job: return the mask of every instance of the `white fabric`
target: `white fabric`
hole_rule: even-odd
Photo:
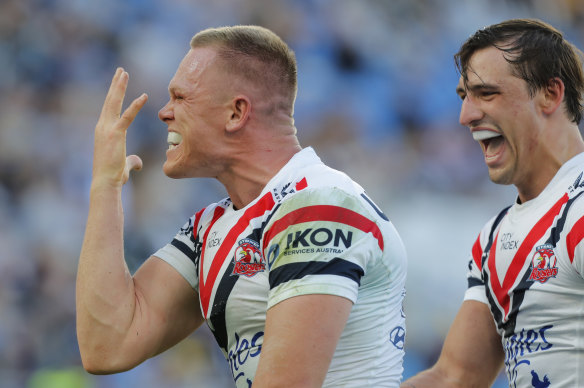
[[[310,147],[297,154],[266,186],[258,198],[243,209],[234,210],[229,198],[211,205],[191,218],[171,242],[153,254],[173,265],[199,294],[202,312],[229,362],[237,387],[247,387],[253,380],[261,351],[266,312],[271,306],[294,296],[310,294],[332,294],[350,299],[354,304],[331,363],[324,387],[398,387],[401,380],[405,326],[402,304],[405,293],[406,253],[401,240],[392,224],[366,196],[362,188],[345,175],[324,165]]]
[[[584,387],[584,280],[582,276],[584,259],[584,176],[584,154],[580,154],[566,163],[538,197],[523,204],[514,204],[494,230],[493,236],[494,246],[485,254],[495,217],[491,219],[481,231],[470,261],[469,284],[465,299],[481,300],[489,304],[502,339],[505,355],[505,366],[511,387]]]

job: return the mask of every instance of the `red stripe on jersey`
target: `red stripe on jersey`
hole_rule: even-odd
[[[479,234],[472,248],[472,256],[475,263],[479,271],[482,271],[482,265],[481,258],[483,253],[483,249],[480,245],[480,234]]]
[[[214,258],[206,278],[203,277],[203,262],[204,252],[201,253],[201,257],[199,283],[200,298],[204,316],[206,319],[209,308],[209,303],[215,281],[222,266],[227,256],[232,249],[241,233],[247,228],[251,219],[256,218],[262,215],[273,208],[275,204],[271,192],[268,192],[255,204],[246,210],[242,216],[230,230],[223,241]],[[203,250],[206,245],[206,241],[207,235],[213,224],[211,224],[207,230],[203,244]]]
[[[584,237],[584,216],[576,222],[568,234],[566,238],[567,249],[569,258],[571,263],[573,263],[575,249],[577,245],[581,242]]]
[[[206,208],[204,208],[195,214],[195,218],[193,226],[194,234],[196,236],[198,229],[198,225],[200,221],[202,215],[205,209]]]
[[[216,221],[224,214],[225,210],[223,207],[218,206],[215,209],[212,220],[206,231],[205,231],[202,243],[201,253],[199,267],[199,294],[201,298],[201,302],[203,305],[203,301],[202,297],[205,293],[206,288],[206,284],[205,279],[203,275],[203,266],[205,254],[205,248],[207,245],[207,240],[209,233],[213,227]],[[211,266],[213,267],[214,262]],[[204,310],[206,308],[203,306]]]
[[[305,177],[304,178],[296,183],[295,187],[296,191],[299,191],[307,187],[307,181]]]
[[[361,230],[366,233],[370,232],[378,241],[379,248],[383,251],[384,247],[383,237],[379,228],[376,223],[358,213],[348,209],[337,206],[329,205],[315,205],[305,207],[292,211],[274,223],[271,229],[265,233],[264,242],[264,246],[267,247],[274,236],[291,226],[305,222],[320,221],[326,221],[342,223]]]
[[[510,297],[511,289],[517,278],[526,260],[527,256],[534,246],[543,236],[548,230],[559,213],[562,207],[568,200],[568,196],[566,193],[536,224],[529,233],[517,251],[506,273],[502,284],[500,283],[497,272],[495,255],[498,238],[498,234],[490,250],[488,261],[488,266],[490,273],[490,281],[491,287],[500,305],[504,309],[503,319],[506,319],[510,309]]]

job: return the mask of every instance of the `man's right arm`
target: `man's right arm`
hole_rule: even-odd
[[[78,342],[84,367],[91,373],[112,373],[126,370],[163,351],[191,333],[202,321],[196,294],[185,279],[169,265],[158,258],[152,257],[132,276],[127,267],[124,257],[123,226],[124,222],[121,196],[122,186],[128,180],[130,169],[141,169],[141,160],[135,155],[126,157],[126,130],[146,101],[146,95],[136,98],[125,111],[121,111],[129,74],[118,68],[112,81],[95,132],[94,159],[89,211],[85,234],[79,262],[76,287],[76,305]]]
[[[426,387],[439,388],[443,387],[454,388],[469,388],[490,387],[498,375],[503,365],[504,355],[500,337],[496,330],[490,310],[486,304],[472,300],[466,300],[462,305],[453,323],[445,340],[439,359],[433,367],[418,374],[402,383],[400,388],[422,388]]]

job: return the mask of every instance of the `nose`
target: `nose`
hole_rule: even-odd
[[[484,114],[480,108],[473,99],[472,96],[467,95],[463,99],[459,117],[459,123],[464,126],[469,127],[475,122],[482,119]]]
[[[159,119],[164,122],[173,119],[173,111],[171,108],[171,101],[168,102],[168,103],[159,110],[158,115]]]

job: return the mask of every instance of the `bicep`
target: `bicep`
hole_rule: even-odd
[[[462,305],[446,337],[442,351],[438,361],[434,368],[437,372],[462,386],[482,386],[487,387],[491,385],[497,376],[503,364],[504,355],[500,337],[496,329],[490,310],[486,304],[472,300],[466,300]]]
[[[349,316],[353,303],[348,299],[334,295],[311,294],[293,297],[276,304],[267,311],[264,341],[260,360],[254,381],[254,387],[273,386],[298,387],[320,387],[323,383],[339,339]]]
[[[134,276],[136,295],[136,310],[131,332],[135,338],[133,346],[141,350],[147,357],[151,357],[164,351],[177,343],[186,337],[202,324],[203,320],[198,301],[198,295],[184,278],[170,265],[157,257],[151,256],[137,271]]]

